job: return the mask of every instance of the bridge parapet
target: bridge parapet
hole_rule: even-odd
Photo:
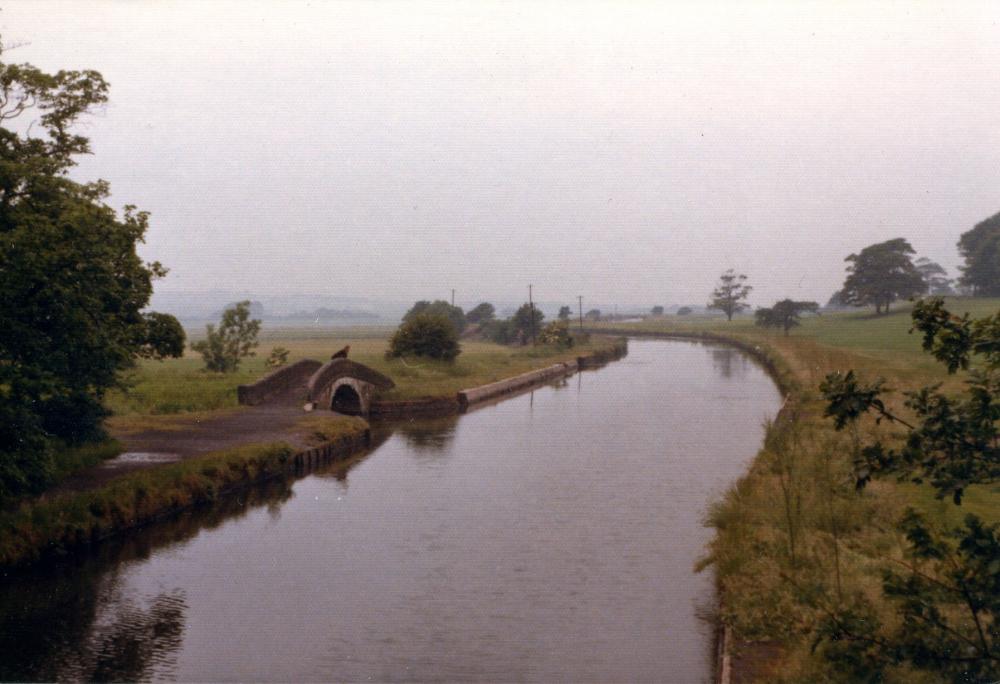
[[[238,385],[237,390],[238,403],[242,405],[258,405],[271,399],[289,392],[295,388],[303,386],[322,364],[318,360],[304,359],[279,369],[248,385]]]

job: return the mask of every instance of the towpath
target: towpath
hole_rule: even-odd
[[[49,491],[56,493],[82,491],[99,487],[122,474],[242,445],[276,442],[285,442],[296,448],[308,448],[309,429],[301,424],[306,414],[302,409],[304,388],[295,389],[265,405],[239,408],[211,415],[199,416],[188,419],[178,416],[176,421],[165,422],[164,428],[122,431],[111,429],[112,436],[122,443],[124,450],[119,456],[76,473]]]

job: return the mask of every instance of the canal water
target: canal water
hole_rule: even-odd
[[[276,482],[165,523],[24,577],[6,577],[0,590],[0,679],[120,679],[336,681],[710,681],[713,637],[710,619],[715,600],[711,575],[692,571],[712,533],[702,525],[708,506],[742,473],[762,442],[764,420],[776,413],[781,397],[764,371],[736,349],[684,342],[631,340],[629,356],[604,368],[447,420],[405,422],[382,431],[379,446],[363,457],[292,482]]]

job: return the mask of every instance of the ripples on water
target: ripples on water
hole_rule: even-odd
[[[678,342],[632,341],[627,359],[457,418],[404,422],[380,431],[381,444],[367,457],[296,481],[270,483],[208,509],[195,511],[79,558],[20,577],[9,577],[0,593],[0,678],[120,680],[151,678],[191,680],[640,680],[707,681],[711,674],[711,629],[701,617],[714,611],[711,577],[691,572],[711,532],[700,525],[707,504],[738,476],[760,445],[762,420],[777,409],[779,396],[763,372],[736,350]]]

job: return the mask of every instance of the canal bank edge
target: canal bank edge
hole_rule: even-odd
[[[459,391],[453,396],[442,396],[408,400],[372,400],[369,416],[374,420],[445,416],[464,412],[476,404],[541,385],[556,378],[569,375],[579,370],[597,368],[626,355],[628,351],[627,340],[623,335],[609,346],[578,357],[568,362],[558,363],[484,385]]]
[[[801,384],[782,356],[770,348],[734,337],[707,332],[666,332],[594,328],[584,332],[620,335],[639,338],[664,339],[713,343],[735,348],[745,353],[759,363],[774,381],[784,401],[768,428],[769,432],[778,429],[789,421],[795,420],[796,411],[801,401]],[[715,676],[716,684],[728,684],[755,681],[769,662],[780,656],[777,645],[742,641],[736,639],[730,626],[721,619],[717,626]],[[721,587],[717,585],[721,615],[727,599]]]
[[[126,474],[92,490],[40,497],[10,511],[0,512],[0,568],[23,566],[47,558],[58,557],[166,518],[184,509],[210,502],[272,478],[309,470],[330,462],[347,459],[362,452],[371,445],[371,430],[367,422],[359,418],[335,433],[323,433],[323,442],[317,446],[298,450],[284,442],[242,445]],[[481,387],[468,389],[450,397],[435,397],[419,400],[382,402],[376,418],[432,417],[463,412],[464,406],[543,384],[556,376],[552,369],[558,367],[564,375],[579,369],[598,367],[627,354],[627,341],[623,337],[610,347],[579,357],[573,362],[534,371]],[[463,393],[477,398],[463,405],[459,397]],[[526,383],[523,376],[532,376]]]

